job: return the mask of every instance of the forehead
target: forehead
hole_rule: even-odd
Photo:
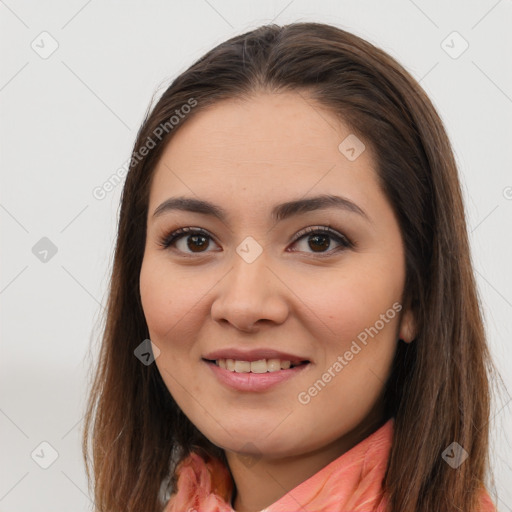
[[[250,99],[221,101],[204,111],[195,113],[173,136],[164,151],[155,169],[150,195],[150,208],[154,208],[171,195],[193,195],[216,202],[221,201],[234,204],[235,196],[243,196],[249,201],[276,203],[286,197],[294,198],[310,195],[340,193],[364,205],[376,194],[381,194],[376,181],[374,158],[366,140],[365,149],[355,160],[351,160],[338,148],[341,142],[353,136],[350,128],[332,113],[303,94],[286,92],[258,94]]]

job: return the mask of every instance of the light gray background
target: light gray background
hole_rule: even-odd
[[[454,147],[463,182],[474,261],[493,356],[510,390],[512,359],[512,244],[511,240],[512,212],[512,66],[512,0],[430,2],[418,0],[368,1],[213,0],[122,2],[92,0],[46,1],[0,0],[1,67],[0,74],[1,186],[0,207],[1,237],[0,296],[1,305],[0,418],[1,439],[0,512],[91,510],[80,448],[90,346],[99,336],[96,321],[106,298],[106,285],[112,258],[121,184],[101,200],[93,198],[92,189],[101,185],[127,161],[139,125],[155,91],[161,93],[173,78],[207,50],[231,36],[269,22],[317,21],[331,23],[360,35],[393,55],[420,81],[444,120]],[[505,390],[496,400],[492,419],[493,457],[500,511],[512,511],[512,450],[505,433],[512,432],[510,396]],[[31,250],[45,236],[57,247],[57,253],[44,263]],[[39,445],[46,440],[59,455],[49,469],[42,469],[35,461],[49,460],[51,449]],[[470,47],[455,59],[464,42],[451,32],[457,31]],[[58,43],[58,49],[46,59],[40,55]]]

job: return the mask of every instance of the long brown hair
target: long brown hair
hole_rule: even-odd
[[[226,461],[222,450],[207,440],[184,415],[166,388],[155,364],[144,365],[133,352],[149,335],[139,294],[139,276],[144,252],[149,192],[153,170],[167,142],[191,117],[223,99],[246,98],[258,92],[296,91],[307,101],[326,107],[373,147],[377,160],[379,181],[397,216],[406,252],[405,301],[416,314],[417,334],[412,344],[399,343],[385,397],[387,415],[395,417],[395,431],[385,482],[393,512],[475,511],[488,471],[488,427],[490,411],[489,377],[493,367],[489,356],[470,255],[464,209],[456,164],[443,124],[423,89],[397,61],[368,42],[339,28],[319,23],[296,23],[284,26],[268,25],[235,37],[212,49],[173,81],[153,108],[148,110],[136,140],[122,195],[117,237],[101,349],[88,402],[83,437],[83,452],[90,486],[88,438],[92,434],[93,494],[97,510],[104,512],[158,512],[164,505],[161,495],[168,477],[172,486],[175,466],[193,448]],[[442,459],[442,452],[455,441],[469,453],[469,458],[455,470]]]

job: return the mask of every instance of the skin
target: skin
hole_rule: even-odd
[[[141,299],[152,342],[162,351],[155,361],[167,388],[186,415],[210,441],[224,449],[237,490],[232,506],[239,512],[261,511],[352,447],[382,424],[382,394],[399,338],[408,342],[414,338],[414,317],[405,307],[388,322],[319,393],[306,404],[298,402],[298,394],[308,390],[366,328],[371,326],[396,303],[402,303],[405,279],[405,259],[400,229],[388,200],[378,185],[374,158],[369,144],[355,161],[350,161],[337,147],[352,131],[331,113],[298,93],[258,93],[248,101],[225,100],[194,116],[175,133],[156,166],[150,191],[145,252],[140,277]],[[230,389],[219,382],[201,357],[212,350],[234,346],[245,348],[268,347],[297,354],[311,361],[306,371],[263,392],[243,392]],[[269,215],[274,204],[322,194],[340,195],[357,204],[368,216],[333,208],[302,213],[276,223]],[[165,199],[178,196],[206,199],[228,211],[226,221],[200,213],[173,210],[153,218],[153,212]],[[210,234],[194,252],[187,234],[166,250],[159,243],[164,236],[181,227],[199,227]],[[330,236],[317,240],[309,233],[294,242],[292,237],[307,227],[329,226],[357,245],[347,249]],[[264,252],[249,264],[235,250],[248,235],[257,240]]]

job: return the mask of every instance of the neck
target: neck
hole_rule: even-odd
[[[226,457],[235,484],[235,488],[231,505],[236,512],[258,512],[279,500],[283,496],[349,450],[373,432],[383,424],[382,415],[373,412],[355,428],[329,444],[310,452],[281,458],[269,457],[264,455],[260,458],[251,459],[247,457],[241,458],[237,453],[226,451]],[[302,506],[298,503],[298,509]]]

